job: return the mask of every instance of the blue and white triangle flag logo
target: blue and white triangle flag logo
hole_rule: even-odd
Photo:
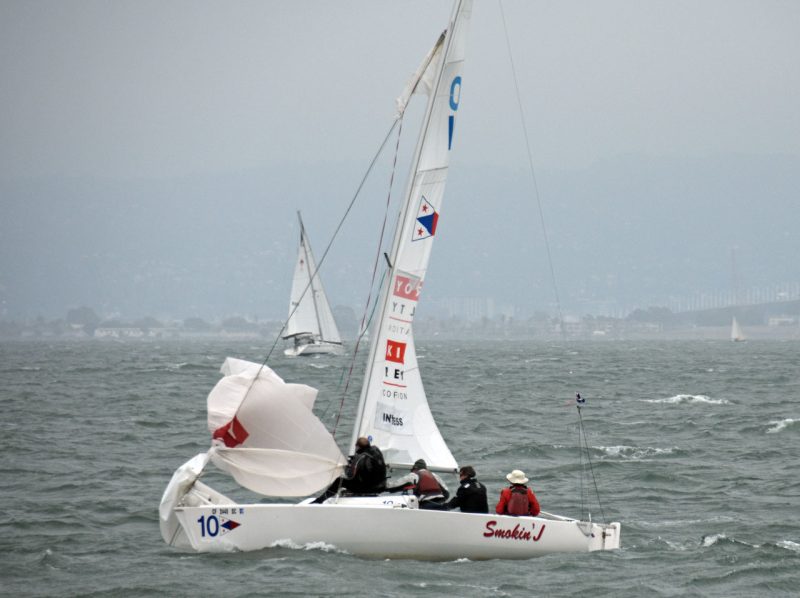
[[[435,235],[439,215],[436,211],[431,203],[423,196],[421,196],[415,226],[412,235],[412,241],[416,241],[425,239]]]

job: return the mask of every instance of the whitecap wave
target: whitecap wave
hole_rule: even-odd
[[[782,548],[796,552],[800,552],[800,544],[789,540],[783,540],[785,541],[778,542],[777,545]]]
[[[752,544],[731,538],[723,534],[712,534],[707,536],[703,536],[703,547],[708,548],[720,543],[728,543],[751,548],[761,548],[773,546],[794,552],[800,552],[800,544],[791,540],[782,540],[774,544],[770,543],[762,544]]]
[[[714,534],[702,537],[702,543],[703,547],[710,547],[721,542],[728,542],[737,545],[747,546],[751,548],[760,549],[765,547],[774,546],[787,550],[800,553],[800,543],[789,540],[784,540],[773,544],[769,543],[763,544],[753,544],[730,538],[724,534]]]
[[[762,548],[763,545],[754,544],[728,537],[725,533],[713,534],[702,537],[702,547],[710,547],[720,543],[726,543],[738,546],[743,546],[756,549]]]
[[[672,454],[677,450],[677,447],[664,448],[652,447],[637,447],[625,445],[619,445],[615,446],[597,446],[592,448],[604,452],[607,456],[615,458],[620,458],[628,460],[637,460],[646,459],[658,456]]]
[[[702,547],[710,547],[716,544],[721,541],[729,539],[725,534],[712,534],[714,535],[703,536],[702,541]]]
[[[717,405],[731,403],[726,399],[714,399],[704,395],[679,394],[672,397],[660,399],[643,399],[642,402],[653,403],[680,404],[685,403],[695,404],[698,403],[713,404]]]
[[[789,426],[798,423],[800,423],[800,419],[786,418],[782,420],[774,420],[769,423],[772,427],[767,430],[767,433],[777,433],[785,429]]]
[[[689,542],[685,542],[681,543],[665,539],[662,538],[662,541],[666,543],[668,547],[672,550],[680,552],[684,552],[690,550],[694,548]]]
[[[720,515],[708,518],[682,519],[664,519],[653,521],[640,521],[639,525],[648,528],[674,528],[679,526],[690,525],[696,526],[701,525],[705,525],[711,523],[728,523],[737,519],[735,517],[727,515]]]
[[[318,369],[326,369],[332,366],[330,364],[322,363],[309,363],[308,365],[313,368]]]
[[[282,539],[274,542],[269,546],[272,548],[286,548],[294,550],[307,550],[305,551],[318,550],[324,552],[337,552],[346,554],[346,551],[340,549],[334,545],[319,541],[300,544],[289,539]]]

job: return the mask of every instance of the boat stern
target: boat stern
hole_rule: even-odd
[[[592,524],[592,529],[591,533],[594,541],[591,543],[589,551],[612,550],[620,549],[621,541],[620,537],[621,533],[621,525],[618,521],[607,524]]]

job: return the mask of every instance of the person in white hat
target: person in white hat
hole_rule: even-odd
[[[533,491],[526,486],[529,480],[523,471],[515,469],[505,477],[511,485],[501,491],[500,499],[496,506],[496,513],[517,516],[537,516],[540,512],[540,505]]]

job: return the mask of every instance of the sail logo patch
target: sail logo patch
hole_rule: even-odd
[[[458,109],[460,101],[461,86],[462,80],[460,75],[455,77],[451,83],[449,98],[449,105],[453,113],[449,115],[448,122],[448,151],[451,150],[455,123],[455,113]]]
[[[239,527],[241,524],[231,519],[227,519],[223,517],[220,518],[221,524],[220,522],[221,533],[223,534],[229,531],[231,531]]]
[[[215,430],[212,434],[212,439],[222,441],[226,447],[231,448],[235,447],[243,443],[249,435],[249,433],[235,415],[232,420]]]
[[[436,231],[439,215],[435,210],[432,204],[422,195],[420,201],[415,226],[412,235],[412,241],[419,241],[434,236]]]
[[[422,281],[420,278],[407,274],[397,274],[394,281],[393,290],[393,295],[405,299],[413,301],[418,301],[422,286]]]
[[[407,343],[400,342],[387,339],[385,359],[395,363],[404,363],[405,354]]]
[[[411,419],[408,411],[387,405],[381,402],[377,402],[374,423],[375,428],[396,434],[405,435],[409,435],[413,434],[413,428]]]

